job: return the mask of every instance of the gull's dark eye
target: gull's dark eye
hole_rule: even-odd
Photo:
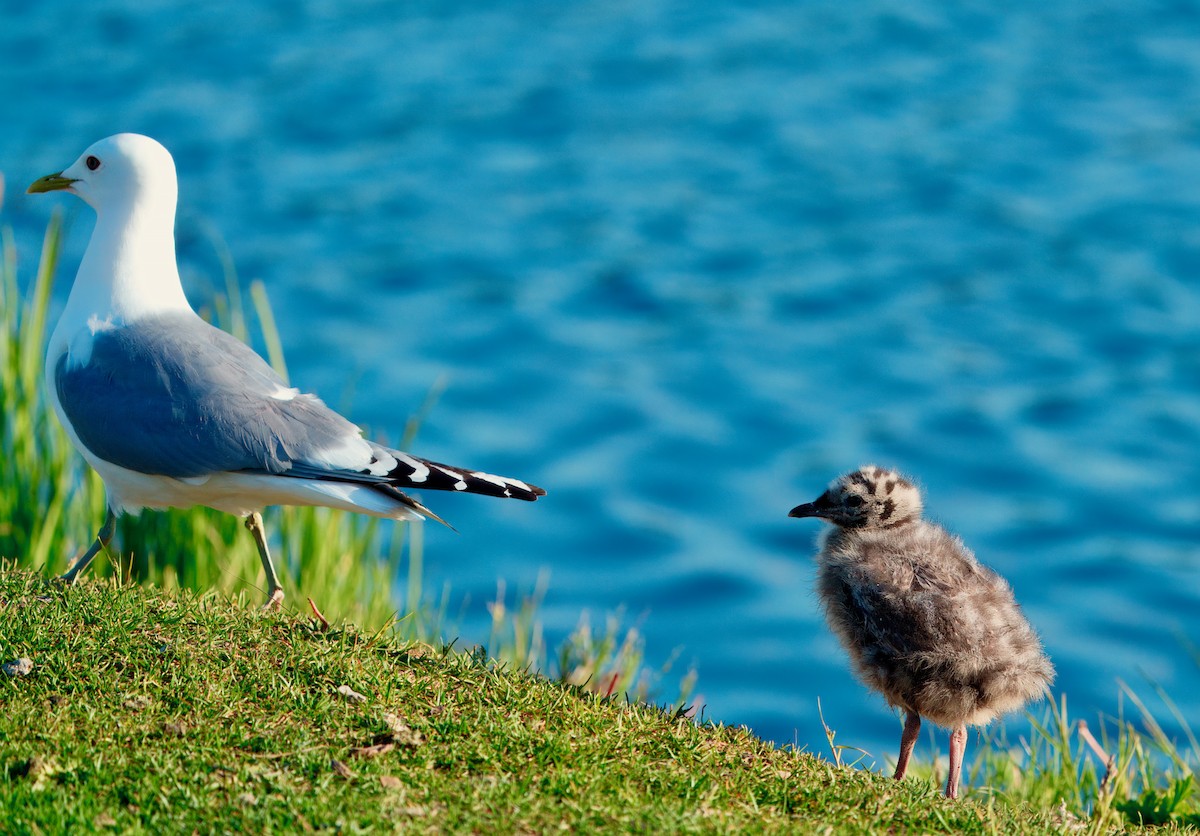
[[[855,508],[863,505],[864,501],[863,497],[856,495],[851,495],[846,500],[846,504],[848,507]]]
[[[88,156],[85,161],[87,168],[92,171],[98,170],[102,162],[95,156]]]

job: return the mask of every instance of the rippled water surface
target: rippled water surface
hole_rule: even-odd
[[[940,3],[432,3],[195,4],[0,0],[0,167],[8,181],[1,221],[14,227],[27,276],[52,207],[71,205],[68,266],[83,252],[92,214],[71,200],[21,195],[26,182],[68,164],[91,141],[123,129],[153,134],[174,152],[181,177],[180,254],[193,300],[211,291],[225,246],[242,276],[265,281],[278,314],[293,378],[392,440],[439,379],[448,384],[416,446],[423,455],[529,479],[552,491],[536,506],[460,497],[427,497],[461,532],[427,531],[427,584],[466,600],[463,636],[481,641],[497,578],[528,590],[544,568],[552,574],[543,618],[554,642],[588,609],[596,620],[618,605],[643,625],[650,659],[664,662],[676,648],[698,669],[707,718],[749,725],[772,740],[824,748],[816,700],[843,743],[894,753],[900,723],[854,682],[815,605],[811,556],[819,524],[784,516],[840,472],[869,461],[899,466],[921,479],[930,510],[1010,580],[1058,666],[1061,688],[1084,717],[1117,710],[1117,676],[1145,692],[1160,682],[1194,723],[1200,720],[1200,672],[1185,643],[1200,636],[1200,287],[1200,18],[1189,4],[1021,3],[949,13]]]

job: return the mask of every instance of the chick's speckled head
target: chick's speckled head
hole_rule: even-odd
[[[797,506],[788,515],[792,517],[819,517],[846,529],[893,528],[914,522],[920,518],[923,508],[920,492],[914,484],[896,471],[868,464],[833,481],[827,490],[813,502]]]

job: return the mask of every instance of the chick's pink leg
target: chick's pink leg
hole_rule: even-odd
[[[908,710],[906,717],[896,769],[893,777],[898,780],[903,779],[907,770],[911,754],[920,731],[921,723],[919,714]]]
[[[960,725],[953,730],[950,738],[949,757],[949,773],[945,793],[948,798],[958,798],[962,764],[967,740],[967,730],[965,725]]]

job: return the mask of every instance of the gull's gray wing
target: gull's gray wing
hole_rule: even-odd
[[[373,457],[358,428],[311,395],[295,393],[249,346],[189,313],[147,317],[133,324],[96,331],[89,359],[74,367],[65,353],[56,365],[54,378],[59,401],[79,440],[99,458],[137,472],[183,478],[228,471],[252,471],[299,476],[321,476],[374,482],[384,480],[369,473],[342,471],[340,459],[354,471],[367,467]],[[358,443],[363,445],[362,461],[355,461]]]

